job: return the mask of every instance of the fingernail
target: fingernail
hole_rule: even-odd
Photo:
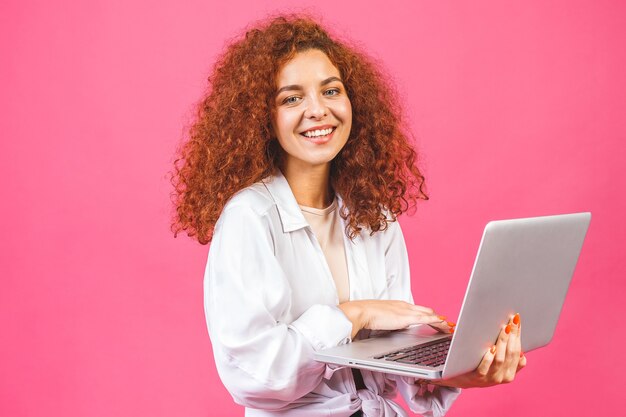
[[[509,334],[511,330],[511,326],[512,325],[508,324],[507,325],[505,328],[505,333],[508,334]]]
[[[520,317],[519,313],[516,313],[513,319],[513,323],[516,325],[519,325],[520,323]]]
[[[444,316],[438,315],[437,317],[441,320],[445,320],[446,318],[446,316]]]
[[[452,327],[456,326],[456,324],[451,322],[447,322],[448,326]]]
[[[490,351],[493,355],[494,354],[496,350],[496,346],[494,345],[492,345],[491,349],[490,347]]]
[[[451,328],[450,329],[450,333],[454,333],[454,327],[453,327]]]
[[[520,351],[520,357],[521,359],[524,355],[524,352],[522,351]]]

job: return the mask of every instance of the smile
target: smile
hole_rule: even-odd
[[[309,131],[299,134],[309,141],[317,144],[324,143],[330,140],[333,134],[337,127],[333,127],[331,128],[316,130]]]
[[[301,134],[309,138],[329,135],[335,128],[336,127],[331,127],[333,128],[330,128],[318,130],[307,131]]]

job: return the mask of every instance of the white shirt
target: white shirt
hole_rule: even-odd
[[[284,176],[279,173],[240,191],[228,201],[216,224],[208,258],[204,284],[206,319],[219,375],[235,402],[246,407],[246,416],[349,416],[361,407],[366,416],[407,416],[406,412],[394,401],[397,387],[412,411],[428,416],[443,416],[461,390],[437,386],[432,392],[414,383],[414,379],[373,372],[361,371],[367,390],[356,390],[350,368],[330,366],[313,360],[313,351],[350,342],[352,324],[339,308],[336,287],[321,249],[302,213]],[[352,241],[344,234],[351,300],[368,299],[394,299],[412,302],[407,251],[399,224],[393,221],[386,231],[370,235],[365,229]],[[338,195],[339,207],[344,206]]]

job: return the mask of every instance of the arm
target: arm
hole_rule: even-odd
[[[205,279],[205,311],[218,371],[223,382],[237,403],[249,407],[273,410],[289,408],[291,403],[314,389],[324,377],[327,366],[312,359],[313,350],[337,345],[349,339],[351,324],[338,308],[324,305],[313,305],[291,323],[280,322],[283,313],[291,307],[290,286],[274,255],[272,238],[269,224],[249,207],[234,206],[225,211],[217,225],[209,256]]]

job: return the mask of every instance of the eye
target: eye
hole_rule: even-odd
[[[297,96],[290,96],[286,98],[281,102],[284,104],[296,104],[299,99],[299,97]]]
[[[337,88],[331,88],[333,89],[329,89],[324,92],[325,95],[332,96],[340,94],[340,90]]]

